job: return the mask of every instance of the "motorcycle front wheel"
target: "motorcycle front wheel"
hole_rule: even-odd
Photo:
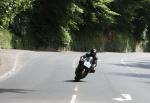
[[[76,82],[79,82],[80,80],[81,79],[75,76],[75,78],[74,78]]]

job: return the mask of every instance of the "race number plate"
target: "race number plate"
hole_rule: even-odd
[[[84,62],[84,66],[87,66],[85,67],[90,68],[91,66],[92,65],[88,62]]]

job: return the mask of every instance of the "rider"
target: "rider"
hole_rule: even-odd
[[[96,49],[91,49],[90,52],[85,54],[86,55],[81,56],[80,60],[81,60],[87,57],[93,57],[93,59],[94,59],[92,64],[91,71],[89,72],[94,73],[95,71],[95,69],[94,69],[97,65],[97,61],[98,59],[96,53]]]

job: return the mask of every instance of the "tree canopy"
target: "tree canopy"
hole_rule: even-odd
[[[43,47],[47,48],[49,47],[54,48],[65,47],[69,47],[73,49],[78,48],[79,50],[87,47],[84,41],[85,40],[92,43],[89,48],[95,47],[99,49],[103,47],[104,51],[106,47],[111,48],[112,52],[115,47],[117,51],[122,51],[121,47],[128,48],[130,45],[135,46],[131,49],[134,51],[136,45],[141,43],[148,47],[150,46],[150,8],[149,10],[150,4],[150,0],[50,0],[9,0],[11,1],[5,0],[0,0],[0,28],[11,30],[17,38],[21,38],[23,43],[25,38],[26,39],[30,38],[34,43],[35,48]]]

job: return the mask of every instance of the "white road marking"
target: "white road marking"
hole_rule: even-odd
[[[121,62],[124,66],[126,63],[124,58],[122,58],[121,61]]]
[[[131,68],[133,69],[129,69],[133,72],[135,72],[135,69]]]
[[[72,98],[70,103],[76,103],[76,99],[77,95],[74,94],[72,97]]]
[[[74,67],[74,72],[76,68],[76,66],[79,64],[77,64],[79,60],[80,57],[76,57],[73,61],[72,64],[73,69]],[[78,95],[74,94],[73,93],[72,98],[70,103],[76,103],[76,100],[77,96]],[[74,92],[77,92],[78,91],[79,85],[76,85],[74,89]]]
[[[137,70],[132,68],[128,66],[126,67],[129,69],[131,69],[129,70],[136,74],[140,74],[136,71]],[[126,58],[122,58],[121,60],[121,64],[126,65],[127,63],[125,61]]]
[[[75,92],[72,96],[71,103],[76,103],[76,101],[77,95],[75,93],[78,91],[79,85],[76,85],[74,89],[74,93]]]
[[[130,69],[130,67],[126,67],[129,69]]]
[[[129,70],[133,71],[132,72],[137,74],[138,72],[134,69],[133,68]]]
[[[118,98],[113,98],[113,100],[122,102],[125,101],[131,101],[132,99],[131,95],[129,94],[121,94],[122,97]]]
[[[102,60],[100,59],[98,59],[98,62],[102,62]]]
[[[15,58],[14,65],[12,69],[6,73],[1,76],[0,75],[0,79],[3,79],[8,77],[15,72],[17,67],[18,61],[18,59],[21,53],[19,53]]]
[[[78,89],[79,85],[76,85],[74,89],[75,92],[79,90]]]

